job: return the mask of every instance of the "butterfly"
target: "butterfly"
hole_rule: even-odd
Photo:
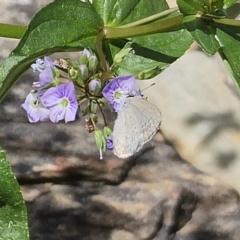
[[[118,115],[113,128],[113,134],[112,132],[114,146],[113,150],[114,154],[120,158],[126,158],[131,156],[140,150],[146,142],[148,142],[155,134],[158,130],[162,120],[160,111],[157,107],[144,98],[138,97],[130,97],[126,99],[126,100],[121,110],[118,111]]]

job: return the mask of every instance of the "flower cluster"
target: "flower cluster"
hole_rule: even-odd
[[[75,91],[74,87],[73,82],[69,81],[61,81],[58,70],[54,66],[52,61],[48,56],[43,59],[45,60],[37,59],[36,63],[32,64],[32,68],[34,72],[39,72],[39,81],[33,83],[33,87],[35,90],[31,91],[27,96],[25,102],[21,105],[27,113],[28,118],[31,123],[35,123],[39,121],[50,121],[54,123],[64,120],[65,122],[74,121],[75,119],[78,108],[78,104],[75,95]]]
[[[29,122],[34,123],[41,121],[49,121],[56,123],[62,120],[66,123],[75,120],[79,107],[84,115],[90,116],[86,120],[86,129],[89,133],[94,132],[95,141],[100,153],[100,159],[102,159],[102,154],[106,149],[113,150],[114,146],[114,140],[112,136],[112,130],[107,124],[102,107],[104,106],[103,97],[107,100],[116,112],[120,111],[123,107],[125,102],[128,97],[141,97],[140,93],[135,90],[136,80],[134,76],[130,75],[114,76],[113,66],[109,68],[109,71],[104,73],[99,64],[96,55],[86,48],[80,54],[78,63],[70,59],[65,59],[61,58],[53,61],[48,57],[44,57],[44,59],[38,59],[31,66],[32,70],[39,74],[39,80],[33,83],[33,90],[27,96],[24,103],[20,106],[26,111]],[[97,125],[98,121],[97,108],[100,108],[105,124],[103,130],[99,129]],[[87,104],[83,104],[87,99]],[[115,61],[114,66],[117,65]]]

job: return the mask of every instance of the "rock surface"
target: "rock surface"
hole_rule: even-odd
[[[72,124],[54,124],[49,123],[29,124],[24,113],[20,106],[29,90],[34,76],[31,72],[25,74],[0,105],[0,142],[6,152],[21,186],[28,210],[31,240],[171,240],[240,240],[240,206],[238,193],[219,179],[199,171],[181,158],[171,145],[175,146],[182,157],[199,167],[202,160],[207,167],[203,170],[227,180],[232,176],[236,178],[230,184],[238,188],[236,184],[238,165],[238,137],[233,145],[234,134],[238,134],[239,106],[238,99],[226,85],[227,75],[213,58],[208,58],[198,51],[186,55],[163,73],[157,80],[157,85],[143,92],[161,109],[163,116],[162,134],[158,133],[150,143],[137,155],[129,159],[121,160],[107,152],[103,161],[99,161],[99,154],[95,148],[92,136],[84,131],[84,118]],[[0,21],[23,24],[27,24],[34,12],[48,1],[10,1],[2,0]],[[1,50],[1,59],[5,58],[17,41],[0,39]],[[232,156],[235,160],[221,172],[217,161],[221,158],[224,166]]]
[[[38,189],[39,193],[30,197],[28,204],[29,215],[31,220],[30,225],[32,239],[48,239],[52,240],[83,239],[119,240],[123,239],[136,240],[150,239],[159,240],[169,239],[180,240],[200,240],[239,239],[240,235],[239,229],[240,225],[239,198],[238,193],[216,179],[201,172],[181,160],[173,149],[160,140],[156,136],[155,141],[156,147],[138,157],[135,161],[131,161],[131,168],[118,184],[108,182],[107,184],[99,182],[79,181],[66,182],[61,184],[54,184],[36,185],[30,187],[34,190]],[[29,186],[23,186],[26,198]]]
[[[165,136],[175,147],[181,156],[198,168],[225,181],[240,191],[239,171],[240,169],[240,97],[229,87],[228,80],[228,76],[218,61],[217,56],[213,57],[208,57],[201,52],[197,51],[189,51],[161,74],[151,81],[140,82],[142,88],[146,87],[155,82],[154,87],[149,88],[144,91],[149,100],[155,103],[162,112],[163,118],[161,129]]]

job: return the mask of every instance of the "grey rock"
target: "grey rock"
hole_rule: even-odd
[[[239,171],[240,167],[240,102],[239,95],[232,91],[228,81],[228,76],[225,70],[216,57],[209,57],[198,51],[190,51],[180,58],[161,74],[152,80],[148,81],[141,81],[140,85],[142,89],[155,82],[154,86],[147,89],[144,92],[148,99],[157,105],[161,111],[163,117],[161,129],[164,135],[174,146],[182,157],[191,163],[199,169],[219,178],[223,180],[240,191]]]
[[[28,210],[29,214],[31,239],[48,239],[52,240],[59,239],[90,239],[113,240],[117,239],[144,240],[148,239],[161,240],[167,239],[180,240],[199,240],[239,239],[240,214],[239,209],[239,194],[233,189],[229,188],[222,182],[197,170],[189,164],[180,159],[174,149],[156,137],[154,141],[156,148],[146,152],[137,158],[125,178],[117,185],[87,181],[67,181],[60,184],[52,184],[24,185],[22,189],[24,194],[28,199]],[[28,198],[33,189],[39,189],[38,193]]]

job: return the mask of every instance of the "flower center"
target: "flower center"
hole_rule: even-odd
[[[114,96],[115,99],[119,99],[123,96],[122,95],[121,91],[115,91]]]
[[[61,103],[63,107],[67,107],[69,104],[69,100],[67,98],[63,98],[61,102]]]
[[[40,101],[37,99],[35,99],[31,101],[31,106],[34,108],[40,108]]]

